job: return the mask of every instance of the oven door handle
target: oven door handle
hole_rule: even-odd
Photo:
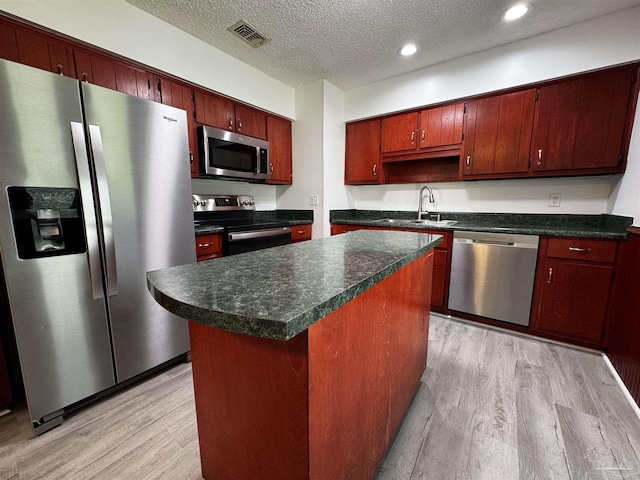
[[[228,238],[229,242],[232,242],[245,240],[278,236],[288,234],[290,235],[291,231],[291,227],[281,227],[279,228],[269,229],[246,232],[229,233]]]

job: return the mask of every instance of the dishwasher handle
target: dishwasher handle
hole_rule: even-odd
[[[473,239],[461,238],[457,238],[453,240],[456,243],[477,244],[484,245],[505,246],[510,247],[514,247],[518,245],[513,242],[504,242],[491,240]]]

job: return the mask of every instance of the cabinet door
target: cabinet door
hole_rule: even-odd
[[[418,112],[396,115],[389,117],[383,118],[381,124],[381,152],[384,153],[409,150],[415,150],[418,145],[417,132]]]
[[[535,89],[495,96],[471,102],[467,106],[464,147],[462,158],[461,171],[463,176],[514,173],[524,173],[528,171],[528,162],[531,132],[534,112]]]
[[[381,128],[379,119],[353,123],[346,124],[345,168],[345,184],[372,184],[379,183],[380,137]]]
[[[4,23],[0,18],[0,58],[16,62],[19,62],[19,55],[15,28],[12,24]]]
[[[76,48],[74,52],[75,58],[77,79],[115,90],[117,89],[115,61],[111,59]]]
[[[235,115],[234,102],[223,97],[211,94],[205,94],[203,103],[204,111],[204,118],[202,123],[225,130],[235,131]]]
[[[535,314],[534,325],[540,330],[561,335],[593,342],[599,341],[602,335],[613,271],[613,266],[573,262],[558,260],[546,260],[542,271],[542,277],[536,280],[541,283],[541,293]]]
[[[448,253],[447,250],[435,248],[434,253],[433,276],[432,286],[431,305],[432,306],[443,308],[445,305],[445,292],[448,286],[446,281],[447,257]]]
[[[199,177],[198,147],[197,142],[197,131],[195,123],[194,113],[193,90],[187,85],[178,83],[160,77],[158,80],[159,84],[160,99],[163,104],[169,105],[186,111],[191,165],[191,176],[195,178]]]
[[[464,109],[464,103],[451,105],[424,110],[420,113],[420,127],[419,131],[420,135],[419,144],[419,148],[428,148],[460,144],[462,140]]]
[[[601,168],[614,168],[619,165],[623,152],[628,105],[632,92],[633,68],[629,67],[590,75],[540,88],[536,106],[531,157],[534,171],[594,169]]]
[[[263,112],[236,103],[235,108],[235,118],[236,132],[262,139],[267,139],[267,115]]]
[[[269,142],[269,152],[270,160],[271,178],[268,183],[277,184],[292,184],[292,125],[291,121],[281,118],[269,115],[267,118],[267,138]]]

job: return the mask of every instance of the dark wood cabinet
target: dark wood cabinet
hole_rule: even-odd
[[[269,154],[270,160],[271,178],[267,183],[274,184],[285,184],[289,185],[293,184],[292,171],[292,122],[286,119],[271,115],[267,115],[267,139],[269,143]]]
[[[359,225],[337,224],[331,224],[331,235],[337,235],[345,233],[352,231],[358,231],[356,230],[366,229],[366,227]]]
[[[306,224],[304,225],[296,225],[291,227],[291,242],[294,243],[310,240],[312,239],[312,224]]]
[[[628,230],[628,240],[621,243],[620,251],[616,267],[616,280],[614,290],[615,299],[609,331],[606,341],[607,353],[610,359],[635,401],[640,405],[640,340],[640,323],[639,319],[640,305],[640,274],[640,228],[634,226]]]
[[[481,178],[498,174],[526,174],[529,168],[529,154],[535,102],[535,89],[494,96],[467,103],[464,133],[463,151],[460,166],[461,177],[476,177]]]
[[[187,114],[187,119],[189,143],[191,172],[191,176],[196,178],[199,177],[198,146],[197,132],[194,115],[193,89],[189,86],[178,82],[159,77],[157,80],[158,90],[160,97],[160,101],[164,104],[185,110]]]
[[[221,234],[200,234],[195,237],[196,252],[197,260],[198,262],[220,257],[223,256],[222,242],[222,238]]]
[[[381,123],[380,119],[374,119],[365,121],[352,123],[347,123],[346,128],[345,159],[345,184],[373,184],[380,183],[380,137]]]
[[[597,169],[610,172],[623,170],[628,140],[629,116],[633,114],[635,103],[630,101],[634,96],[634,85],[638,65],[599,72],[541,87],[538,91],[532,140],[531,155],[532,168],[533,172],[572,171],[578,173],[584,170]]]
[[[199,90],[195,94],[196,121],[200,123],[262,139],[267,139],[267,117],[266,113],[260,111],[235,102],[225,97]]]
[[[462,137],[464,103],[454,104],[426,109],[419,112],[413,112],[386,117],[382,119],[381,128],[381,153],[386,154],[423,149],[432,150],[440,156],[439,150],[444,147],[451,148],[458,146],[458,155]]]
[[[589,346],[601,346],[604,337],[614,270],[614,264],[618,242],[607,240],[585,239],[551,238],[542,237],[540,245],[532,312],[531,326],[533,330]]]

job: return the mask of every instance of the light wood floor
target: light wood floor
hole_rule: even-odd
[[[431,323],[428,364],[422,383],[402,426],[377,475],[376,480],[430,479],[445,480],[526,480],[543,479],[600,480],[617,479],[640,480],[640,422],[599,355],[527,338],[502,333],[433,315]],[[190,365],[183,364],[80,411],[66,420],[63,425],[39,437],[33,436],[24,410],[0,418],[0,480],[51,479],[169,479],[174,480],[201,479]]]

